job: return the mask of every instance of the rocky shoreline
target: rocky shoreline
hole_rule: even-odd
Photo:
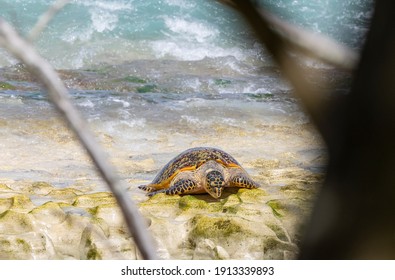
[[[256,179],[281,185],[277,194],[270,194],[262,188],[253,190],[241,189],[229,189],[220,200],[215,200],[206,195],[167,196],[162,193],[151,198],[140,198],[139,209],[148,222],[150,232],[153,236],[159,257],[163,259],[294,259],[297,254],[301,231],[311,208],[311,204],[322,178],[322,174],[313,173],[300,168],[281,168],[268,161],[263,172],[259,173]],[[46,182],[16,182],[0,183],[0,259],[140,259],[139,253],[128,233],[115,200],[110,192],[84,192],[74,187],[57,188]],[[260,162],[262,170],[264,164]]]

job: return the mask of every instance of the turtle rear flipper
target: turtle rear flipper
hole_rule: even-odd
[[[167,189],[165,189],[154,191],[149,193],[148,196],[152,196],[158,193],[164,193],[168,195],[184,194],[187,193],[192,192],[197,188],[197,184],[194,180],[190,179],[179,179]]]

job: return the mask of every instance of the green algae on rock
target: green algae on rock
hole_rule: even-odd
[[[55,187],[46,182],[35,182],[31,184],[30,192],[33,193],[41,195],[49,194],[47,193],[51,192],[54,188]]]
[[[0,192],[3,196],[0,200],[0,259],[102,259],[136,258],[136,249],[132,242],[123,222],[121,215],[111,193],[106,192],[91,194],[83,194],[79,191],[72,188],[58,189],[45,182],[34,182],[18,188],[20,192],[14,190],[2,183]],[[36,206],[30,199],[30,195],[35,197]],[[94,215],[89,213],[94,211]]]
[[[5,82],[0,82],[0,90],[14,90],[17,88],[9,83]]]
[[[252,258],[257,259],[284,258],[296,255],[297,248],[278,219],[274,215],[270,208],[264,204],[268,199],[266,192],[260,189],[249,190],[245,189],[237,189],[235,193],[229,193],[221,199],[215,200],[207,195],[200,195],[168,196],[160,194],[155,196],[140,204],[140,209],[145,216],[149,218],[151,222],[150,229],[160,249],[160,255],[165,258],[178,259],[205,259],[209,258],[220,259],[229,259]]]
[[[8,185],[1,183],[0,184],[0,192],[6,192],[13,191]]]
[[[217,78],[219,79],[215,79],[214,82],[215,85],[224,87],[225,86],[229,85],[233,82],[232,81],[225,79]]]
[[[32,232],[34,228],[34,223],[31,216],[29,214],[25,213],[17,212],[13,210],[6,210],[6,211],[0,214],[0,232],[3,232],[7,234],[21,234],[29,232]]]
[[[11,208],[12,204],[12,198],[0,198],[0,214]]]
[[[81,191],[73,188],[69,188],[57,189],[56,188],[52,190],[47,194],[44,197],[51,201],[55,201],[59,203],[62,202],[66,204],[72,204],[76,199],[78,195],[82,195],[84,193]]]
[[[50,201],[46,203],[37,207],[30,212],[34,217],[35,219],[44,223],[47,225],[59,224],[65,221],[67,215],[57,203]]]
[[[207,209],[209,206],[209,204],[205,201],[203,199],[199,199],[195,196],[187,195],[186,196],[182,196],[179,200],[179,205],[178,205],[181,210],[185,211],[189,209],[194,209],[192,210],[201,209]]]
[[[147,81],[139,77],[135,76],[126,76],[126,77],[118,79],[115,81],[121,82],[125,82],[139,84],[143,84],[147,83]]]
[[[0,236],[0,259],[16,260],[27,259],[53,259],[52,251],[51,246],[46,237],[41,233],[30,232],[25,234],[17,235],[8,235]]]
[[[104,221],[107,226],[115,228],[122,228],[125,226],[123,217],[121,212],[117,204],[115,202],[113,203],[99,205],[94,208],[90,208],[90,210],[93,216]]]
[[[94,207],[103,204],[115,203],[116,202],[114,196],[109,192],[96,192],[98,193],[84,194],[76,197],[75,201],[73,202],[73,206],[80,207]]]
[[[154,84],[147,84],[143,86],[141,86],[136,88],[136,91],[139,93],[149,93],[158,91],[157,86]]]
[[[273,211],[274,214],[278,217],[284,217],[285,213],[284,212],[284,208],[278,200],[272,200],[267,202],[267,205],[270,206]]]
[[[17,210],[15,211],[22,212],[27,212],[33,209],[35,206],[32,202],[28,196],[22,194],[20,195],[16,195],[10,199],[12,200],[12,201],[10,209]]]
[[[266,174],[272,174],[271,180],[279,185],[277,194],[273,195],[265,189],[237,189],[229,188],[220,199],[215,199],[206,194],[196,195],[170,196],[160,194],[142,200],[138,205],[140,213],[146,218],[159,257],[166,259],[291,259],[297,256],[300,237],[300,227],[303,223],[301,218],[306,216],[311,206],[310,201],[314,194],[313,187],[319,180],[312,175],[299,169],[286,170],[274,163]],[[0,246],[0,259],[139,259],[140,256],[128,232],[116,201],[110,192],[85,193],[72,187],[59,189],[46,182],[34,182],[24,187],[0,185]]]
[[[244,234],[242,225],[237,222],[233,219],[229,217],[216,217],[201,215],[199,215],[194,217],[191,221],[192,227],[192,231],[190,235],[193,239],[199,238],[218,239],[230,237],[233,234]]]

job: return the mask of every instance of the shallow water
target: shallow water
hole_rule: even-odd
[[[308,118],[301,110],[297,102],[291,95],[289,86],[284,82],[273,84],[273,80],[279,80],[279,73],[271,68],[246,74],[234,70],[220,76],[203,71],[203,66],[195,65],[192,69],[167,61],[142,61],[118,66],[104,67],[98,71],[67,71],[61,72],[67,85],[71,88],[73,100],[82,113],[125,178],[136,180],[150,180],[161,167],[175,155],[188,148],[199,146],[212,146],[220,148],[232,154],[253,174],[258,172],[251,167],[259,160],[277,160],[283,156],[293,154],[295,165],[302,165],[312,157],[319,157],[325,154],[320,138],[312,127]],[[10,176],[19,180],[49,181],[62,186],[72,184],[82,178],[95,178],[88,161],[70,132],[57,117],[51,105],[35,83],[26,79],[24,70],[17,67],[6,71],[14,78],[10,83],[16,88],[1,92],[1,143],[4,153],[0,162],[2,167],[0,173],[3,178]],[[149,68],[144,72],[142,65],[156,65],[156,71],[171,66],[165,75],[158,76]],[[198,81],[185,92],[179,92],[183,84],[191,85],[191,81]],[[266,75],[260,80],[259,76],[266,70]],[[256,86],[256,90],[251,90],[250,85]],[[136,64],[140,67],[137,73]]]

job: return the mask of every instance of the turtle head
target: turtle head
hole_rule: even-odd
[[[222,173],[217,170],[209,169],[206,173],[206,182],[205,187],[206,185],[206,190],[211,196],[215,198],[219,198],[220,197],[225,186],[225,181],[223,176]]]

